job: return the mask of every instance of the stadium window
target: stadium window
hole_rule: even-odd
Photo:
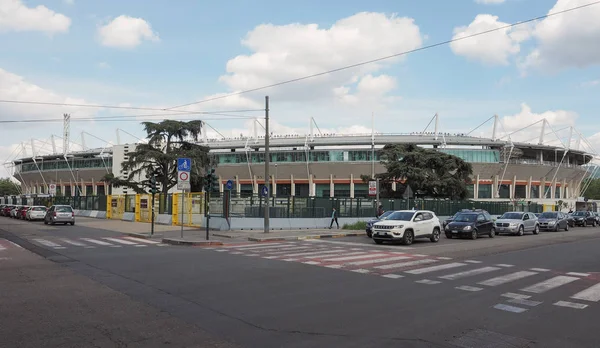
[[[492,185],[490,184],[479,184],[478,197],[480,199],[488,199],[492,198]]]
[[[514,191],[514,197],[518,199],[525,199],[526,197],[527,186],[525,185],[516,185]]]

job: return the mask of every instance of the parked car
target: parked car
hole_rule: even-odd
[[[597,224],[596,219],[594,215],[591,212],[587,211],[577,211],[572,214],[574,219],[577,226],[581,226],[586,227],[591,224],[594,228]]]
[[[2,211],[2,216],[9,217],[11,217],[10,216],[12,209],[14,209],[15,206],[12,205],[8,205],[4,207]]]
[[[465,212],[457,215],[445,228],[445,234],[447,238],[468,236],[472,239],[477,239],[478,236],[483,235],[487,235],[492,239],[495,235],[495,229],[493,220],[490,214],[486,212]]]
[[[20,210],[22,206],[20,205],[15,206],[11,211],[10,214],[11,219],[12,218],[17,218],[18,211]]]
[[[416,238],[429,238],[431,242],[438,242],[440,237],[441,229],[441,225],[439,219],[434,212],[425,210],[403,210],[396,211],[389,215],[384,221],[376,222],[373,226],[373,239],[376,244],[381,244],[384,242],[399,241],[406,245],[411,245]]]
[[[30,221],[39,220],[44,220],[47,210],[48,209],[44,206],[32,206],[27,212],[26,219]]]
[[[395,211],[391,210],[385,212],[377,218],[372,219],[368,221],[367,220],[366,231],[367,235],[370,239],[372,236],[372,227],[374,223],[385,220],[390,214],[394,212]]]
[[[566,214],[565,215],[570,227],[575,227],[575,220],[572,214],[573,213],[568,213]]]
[[[535,235],[539,234],[539,225],[538,220],[533,213],[525,212],[505,212],[495,223],[495,231],[496,235],[503,233],[508,233],[522,236],[526,232],[531,232]]]
[[[538,221],[541,230],[546,231],[558,231],[559,229],[563,229],[568,232],[571,223],[568,218],[567,214],[560,212],[544,212],[539,216]]]
[[[67,205],[53,205],[47,211],[44,218],[44,224],[50,224],[61,223],[75,225],[75,220],[74,211],[71,206]]]
[[[29,209],[29,206],[23,206],[18,210],[16,218],[24,220],[26,217],[27,210]]]

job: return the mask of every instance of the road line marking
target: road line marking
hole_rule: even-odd
[[[507,268],[514,267],[514,265],[508,264],[496,264],[496,266]]]
[[[370,273],[370,270],[364,269],[358,269],[354,270],[351,270],[352,272],[363,273],[363,274]]]
[[[81,238],[82,240],[95,244],[106,246],[112,246],[112,244],[107,242],[102,241],[89,238]]]
[[[266,257],[262,257],[265,259],[275,259],[279,256],[264,256]]]
[[[468,286],[458,286],[460,287],[456,287],[456,289],[467,291],[469,291],[474,292],[483,290],[483,288]]]
[[[519,294],[515,293],[512,293],[508,292],[510,293],[505,293],[501,295],[501,296],[514,299],[527,299],[532,297],[528,295]]]
[[[11,241],[8,241],[8,242],[17,247],[21,249],[23,249],[23,247],[18,244]]]
[[[324,255],[324,257],[328,256],[330,256],[326,254],[333,254],[346,252],[343,250],[325,250],[327,251],[323,251],[299,253],[285,254],[281,256],[287,257],[306,256]]]
[[[349,249],[355,251],[360,251],[364,249],[361,248],[351,248],[353,249]]]
[[[433,266],[415,269],[407,271],[404,273],[415,274],[422,274],[432,272],[449,269],[454,268],[461,267],[467,265],[464,263],[447,263],[449,264],[444,264]]]
[[[244,256],[254,257],[259,256],[259,254],[247,254]]]
[[[333,265],[325,265],[325,267],[329,268],[338,269],[343,267],[343,265],[335,264]]]
[[[589,301],[592,302],[596,302],[600,301],[600,283],[597,284],[582,291],[572,296],[570,297],[574,299]]]
[[[154,244],[159,247],[169,246],[169,244],[158,243],[160,244]]]
[[[116,248],[120,248],[123,246],[119,245],[112,245],[109,247]]]
[[[306,261],[308,262],[303,262],[303,264],[313,265],[317,265],[321,263],[317,261]]]
[[[474,264],[478,264],[482,263],[482,261],[474,260],[466,260],[463,262],[468,263]]]
[[[325,259],[321,260],[326,262],[333,261],[345,261],[356,260],[374,257],[385,256],[388,254],[362,254],[364,255],[348,256]]]
[[[553,304],[556,306],[566,307],[570,308],[579,309],[584,309],[589,306],[587,304],[583,304],[565,301],[559,301]]]
[[[411,254],[412,256],[421,257],[427,257],[430,255],[418,254]]]
[[[393,274],[384,274],[386,275],[382,275],[382,277],[393,279],[397,279],[405,277],[403,275]]]
[[[224,249],[216,249],[213,251],[220,252],[225,252],[230,250]]]
[[[230,254],[238,255],[243,254],[245,253],[241,251],[233,251],[235,252],[230,252]]]
[[[104,237],[103,239],[113,242],[122,244],[127,245],[135,245],[138,244],[131,241],[115,238]]]
[[[54,249],[63,249],[67,248],[60,245],[50,241],[43,239],[34,239],[34,241],[36,241],[41,244],[45,246],[50,247]]]
[[[440,281],[431,280],[427,279],[423,279],[423,280],[416,281],[416,283],[425,284],[433,285],[441,283]]]
[[[366,253],[362,252],[346,252],[339,255],[320,255],[304,256],[304,258],[311,259],[317,259],[335,256],[344,256],[359,255],[363,255]]]
[[[137,245],[132,245],[135,247],[148,247],[148,245],[136,244]]]
[[[126,239],[140,243],[154,244],[158,244],[161,242],[146,239],[133,237],[123,237]]]
[[[438,278],[449,280],[454,280],[471,276],[477,275],[494,271],[501,269],[497,267],[493,267],[489,266],[491,267],[485,267],[477,269],[466,271],[448,275],[442,276]]]
[[[237,248],[233,250],[245,251],[262,252],[267,252],[270,250],[274,251],[275,250],[288,251],[286,250],[298,248],[297,247],[296,245],[279,245],[275,246],[257,246],[249,248]]]
[[[529,270],[539,272],[546,272],[550,271],[550,269],[540,268],[532,268]]]
[[[313,247],[293,247],[291,248],[287,248],[283,251],[267,251],[266,253],[275,255],[276,254],[283,254],[287,253],[291,251],[312,250],[312,251],[319,250],[330,250],[328,249],[316,249]]]
[[[344,265],[364,265],[380,263],[395,261],[410,259],[410,257],[406,256],[397,256],[393,257],[389,257],[370,260],[356,261],[347,263]]]
[[[528,306],[533,307],[538,305],[542,303],[543,302],[529,300],[527,299],[510,299],[512,300],[508,300],[508,302],[516,304]]]
[[[522,313],[528,310],[528,309],[502,304],[498,304],[493,307],[496,309],[516,313]]]
[[[427,259],[422,259],[420,260],[412,261],[399,263],[384,265],[379,266],[375,266],[374,268],[379,269],[387,269],[400,268],[413,266],[432,263],[438,262],[437,260]]]
[[[326,243],[342,245],[349,245],[354,246],[356,247],[361,245],[360,243],[335,241],[316,239],[308,239],[304,241],[306,242],[315,243]],[[374,247],[378,249],[382,248],[398,250],[405,250],[414,249],[413,247],[401,246],[394,246],[384,245],[380,246],[370,245],[370,247]]]
[[[438,260],[450,260],[453,258],[447,257],[437,257]]]
[[[522,289],[520,290],[523,291],[533,293],[543,293],[558,287],[572,282],[580,279],[581,278],[566,276],[558,276]]]
[[[291,258],[289,259],[284,259],[283,261],[291,262],[296,261],[298,261],[298,259]]]
[[[240,245],[226,246],[226,248],[240,249],[245,248],[265,247],[271,247],[277,245],[288,245],[291,243],[268,243],[268,245],[264,245],[250,244]]]
[[[86,245],[82,243],[75,241],[67,239],[62,239],[62,241],[68,244],[76,246],[85,247]]]
[[[496,286],[521,279],[530,276],[538,274],[537,272],[525,271],[520,271],[514,273],[489,279],[478,283],[479,285],[492,286]]]
[[[0,245],[0,250],[6,250],[6,248],[4,246]]]
[[[586,277],[590,276],[590,273],[584,273],[574,272],[570,272],[568,273],[567,274],[567,275],[574,276]]]

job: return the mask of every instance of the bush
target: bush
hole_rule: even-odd
[[[364,231],[366,228],[367,222],[365,221],[358,221],[358,222],[351,224],[344,224],[342,227],[342,229],[347,230],[360,230]]]

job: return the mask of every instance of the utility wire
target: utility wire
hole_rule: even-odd
[[[406,55],[417,52],[426,50],[440,46],[467,39],[518,26],[532,22],[555,16],[595,5],[600,4],[600,0],[586,4],[544,15],[492,29],[468,35],[463,37],[455,38],[414,49],[395,54],[382,57],[342,67],[318,73],[259,87],[210,98],[198,101],[180,105],[165,109],[163,110],[171,110],[221,99],[266,89],[305,80],[328,74],[346,70],[365,65]]]

